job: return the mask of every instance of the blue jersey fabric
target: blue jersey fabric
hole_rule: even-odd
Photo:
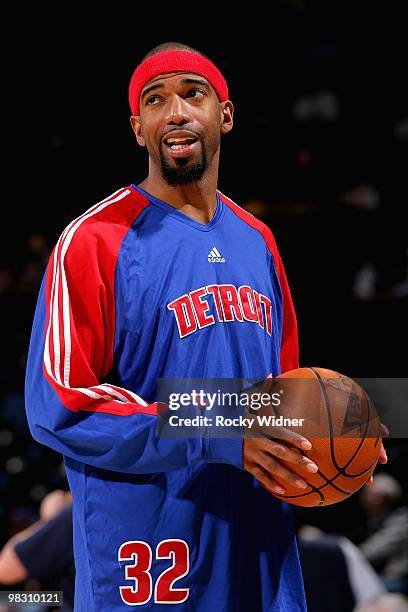
[[[103,311],[104,264],[100,264],[102,248],[109,249],[113,240],[102,237],[108,226],[106,220],[96,223],[97,213],[83,219],[68,245],[64,266],[54,268],[55,283],[65,275],[71,300],[67,325],[55,326],[55,312],[48,325],[70,335],[72,374],[69,383],[49,378],[61,361],[66,370],[68,346],[48,376],[44,347],[47,342],[47,296],[52,282],[44,277],[35,315],[27,369],[26,402],[29,425],[34,437],[63,454],[73,498],[74,549],[76,569],[75,612],[123,611],[129,608],[120,595],[120,586],[137,586],[137,581],[126,577],[126,564],[117,555],[124,542],[146,542],[153,553],[149,572],[153,586],[151,598],[139,607],[148,610],[167,605],[154,602],[154,586],[173,561],[155,556],[161,541],[182,540],[189,549],[189,571],[174,584],[174,588],[189,588],[186,601],[172,605],[176,610],[229,612],[264,611],[295,612],[307,610],[290,506],[270,495],[242,466],[242,434],[232,439],[216,439],[206,432],[192,440],[156,440],[154,415],[136,411],[123,416],[110,410],[82,408],[75,394],[80,390],[85,400],[103,393],[83,367],[80,374],[74,372],[75,359],[98,362],[97,340],[92,340],[92,326],[100,317],[102,329],[108,318],[114,329],[114,366],[121,388],[137,394],[149,407],[157,398],[157,378],[259,378],[279,374],[283,323],[282,291],[274,260],[261,233],[243,220],[217,191],[217,209],[210,223],[205,226],[132,184],[117,205],[130,200],[146,202],[121,238],[115,258],[113,294],[114,310]],[[220,303],[208,287],[249,287],[264,298],[262,325],[239,315],[237,306]],[[80,284],[86,283],[89,267],[100,267],[93,275],[99,307],[88,304],[95,317],[87,319],[86,306],[80,302]],[[88,337],[90,359],[85,360],[78,338]],[[196,304],[194,319],[181,304]],[[51,363],[59,349],[54,332]],[[57,308],[64,308],[64,284]],[[192,298],[191,293],[203,287],[206,292]],[[80,273],[73,273],[74,266],[80,266]],[[271,320],[267,322],[268,303]]]

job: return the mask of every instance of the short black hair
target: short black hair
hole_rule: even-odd
[[[200,51],[190,46],[183,43],[173,41],[169,41],[160,44],[151,49],[142,59],[141,62],[148,58],[156,54],[164,51],[175,50],[183,50],[192,52],[197,54],[211,61],[213,61],[207,55]]]

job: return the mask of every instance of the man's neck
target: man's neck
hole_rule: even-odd
[[[204,224],[208,224],[214,216],[216,208],[216,177],[212,181],[208,179],[184,185],[170,186],[162,180],[153,179],[150,174],[138,186],[154,197],[164,201],[196,221]]]

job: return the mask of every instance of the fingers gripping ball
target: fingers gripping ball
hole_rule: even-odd
[[[302,429],[289,426],[288,428],[300,433],[312,442],[312,449],[303,453],[319,466],[319,471],[311,475],[302,464],[296,465],[280,460],[285,465],[304,479],[308,486],[303,491],[285,482],[285,495],[276,495],[281,499],[299,506],[316,506],[333,504],[345,499],[362,487],[369,479],[377,464],[382,443],[381,424],[374,405],[363,389],[351,379],[339,373],[324,368],[302,368],[284,373],[275,379],[274,385],[281,392],[282,402],[276,409],[276,415],[293,418],[304,418]]]

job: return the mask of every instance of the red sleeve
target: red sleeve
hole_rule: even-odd
[[[127,191],[122,192],[118,196],[104,201],[96,208],[87,212],[69,225],[60,238],[52,254],[47,271],[45,292],[46,313],[44,359],[44,375],[59,396],[65,407],[74,411],[81,410],[124,415],[135,413],[157,414],[156,404],[149,405],[135,393],[113,385],[99,383],[111,370],[113,363],[115,308],[113,284],[116,261],[121,242],[132,221],[147,204],[136,206],[133,200],[127,197]]]
[[[280,355],[281,372],[299,368],[299,357],[298,334],[297,321],[294,307],[284,267],[272,235],[274,246],[274,250],[271,250],[274,260],[282,292],[283,310],[282,335]]]

